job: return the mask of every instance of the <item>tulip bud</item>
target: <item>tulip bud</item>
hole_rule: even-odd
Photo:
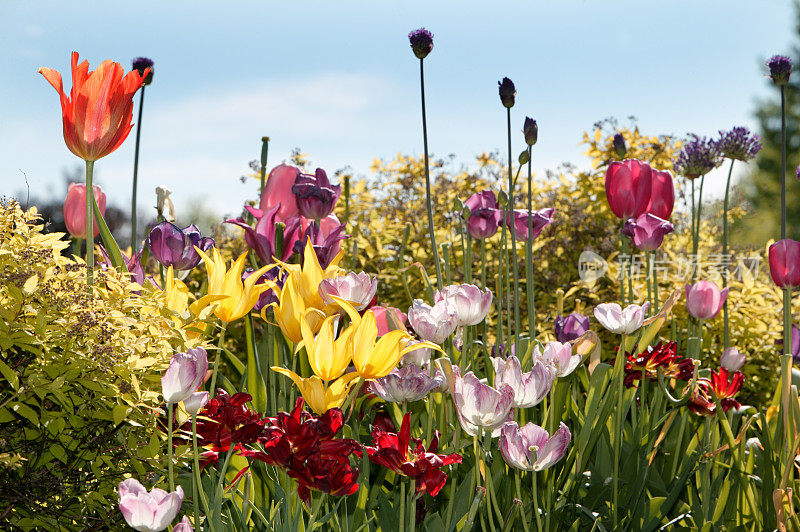
[[[746,360],[745,355],[740,353],[736,347],[729,347],[723,351],[720,361],[721,366],[729,371],[733,372],[737,371],[742,367]]]
[[[145,69],[150,68],[149,72],[143,81],[143,85],[148,85],[152,83],[154,71],[153,67],[154,63],[151,59],[144,57],[136,57],[132,62],[132,69],[139,71],[140,76],[144,76]]]
[[[509,78],[505,77],[498,83],[499,87],[499,95],[502,103],[504,107],[508,108],[512,108],[515,103],[515,98],[516,92],[514,84]]]
[[[627,148],[626,143],[624,137],[621,133],[614,134],[613,143],[613,148],[617,156],[620,160],[625,158],[627,152]]]
[[[528,150],[527,149],[523,151],[522,151],[518,157],[518,161],[520,165],[522,165],[527,164],[530,159]]]
[[[792,64],[790,58],[779,55],[775,55],[768,60],[767,65],[770,71],[769,78],[778,86],[783,86],[788,84],[792,69]]]
[[[408,36],[412,50],[416,57],[423,60],[433,49],[433,34],[424,28],[420,28],[409,33]]]
[[[68,192],[63,205],[63,215],[65,224],[68,232],[75,238],[86,238],[86,188],[84,184],[76,183],[69,183]],[[105,215],[106,207],[106,195],[99,186],[95,185],[93,188],[95,199],[102,215]],[[93,231],[95,237],[99,236],[99,228],[95,219]]]
[[[636,160],[626,160],[621,162],[615,161],[608,166],[605,178],[605,185],[607,200],[612,211],[618,218],[626,220],[631,217],[637,217],[646,212],[651,199],[653,176],[653,170],[647,163]]]
[[[525,141],[528,146],[532,146],[535,145],[538,139],[538,126],[536,120],[531,119],[530,117],[526,117],[523,126],[523,130]]]
[[[176,353],[173,357],[167,370],[161,380],[162,388],[162,393],[167,404],[172,404],[189,399],[202,383],[208,368],[207,353],[203,348],[190,349],[185,353]]]
[[[159,217],[169,222],[173,222],[175,219],[175,212],[174,205],[170,197],[172,191],[165,186],[157,186],[155,190],[157,198],[157,212]]]

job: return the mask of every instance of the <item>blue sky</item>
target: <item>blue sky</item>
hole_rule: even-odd
[[[156,61],[155,81],[146,91],[140,164],[140,210],[149,208],[156,184],[172,187],[178,212],[191,200],[200,199],[220,214],[238,213],[242,202],[254,193],[253,183],[243,185],[238,178],[248,172],[248,161],[258,158],[261,135],[271,136],[270,161],[276,164],[298,146],[329,173],[346,166],[365,174],[374,157],[390,158],[399,152],[420,154],[421,146],[417,61],[408,47],[407,32],[423,25],[435,34],[435,49],[425,62],[430,148],[436,155],[455,154],[458,162],[471,163],[477,153],[505,146],[505,115],[497,97],[497,80],[506,75],[515,81],[518,92],[512,127],[519,131],[525,114],[537,119],[540,131],[534,162],[537,171],[556,168],[562,160],[586,167],[580,134],[600,118],[636,116],[643,133],[708,134],[736,125],[755,126],[752,114],[756,99],[775,94],[764,76],[763,58],[790,51],[795,16],[790,1],[690,1],[656,2],[567,0],[559,2],[396,2],[229,2],[224,4],[207,2],[4,2],[0,36],[0,194],[13,195],[25,189],[23,171],[34,195],[64,197],[63,171],[83,164],[63,145],[58,97],[36,70],[42,65],[61,70],[69,87],[69,54],[74,49],[93,66],[110,57],[129,68],[131,58],[144,54]],[[113,204],[129,205],[133,155],[133,133],[119,150],[96,163],[96,176]],[[712,194],[722,189],[720,174],[709,182]]]

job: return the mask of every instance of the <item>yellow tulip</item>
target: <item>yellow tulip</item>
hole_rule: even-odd
[[[173,266],[169,266],[166,275],[165,283],[166,305],[169,309],[181,314],[185,313],[188,309],[189,292],[187,286],[181,281],[174,278]]]
[[[356,372],[347,373],[329,384],[315,375],[305,379],[290,370],[280,367],[272,367],[271,369],[292,379],[299,389],[301,394],[310,408],[319,415],[324,414],[328,409],[341,407],[358,376]]]
[[[348,302],[335,296],[331,297],[347,312],[351,319],[350,327],[355,329],[350,335],[349,348],[353,363],[360,377],[367,380],[380,378],[390,373],[397,365],[405,353],[425,346],[442,352],[438,345],[428,342],[410,344],[412,337],[406,330],[398,330],[390,331],[377,339],[377,327],[374,313],[370,310],[366,311],[362,317]]]
[[[302,341],[296,348],[305,347],[311,369],[317,376],[326,381],[334,380],[344,373],[351,361],[349,346],[349,340],[354,329],[349,327],[343,331],[338,338],[334,339],[334,327],[335,315],[325,319],[322,323],[318,334],[316,338],[307,320],[303,319],[300,324],[302,335]]]
[[[172,266],[170,266],[166,272],[164,293],[166,307],[178,314],[184,321],[189,317],[194,317],[204,321],[213,308],[209,307],[211,303],[228,297],[210,294],[203,297],[189,305],[189,291],[187,286],[180,280],[175,278]],[[195,321],[183,326],[184,329],[188,330],[188,337],[191,339],[198,337],[199,333],[195,331],[204,329],[204,324],[200,321]],[[180,325],[184,322],[176,318],[176,322]]]
[[[324,314],[317,308],[307,308],[304,300],[298,291],[295,278],[290,275],[285,278],[284,287],[278,292],[277,285],[272,282],[271,286],[278,293],[279,301],[270,305],[273,309],[276,322],[285,336],[294,343],[300,342],[303,337],[300,324],[306,319],[312,332],[317,332],[324,318]],[[266,319],[266,307],[261,310],[262,318]]]
[[[279,262],[289,276],[295,279],[297,289],[306,306],[316,308],[322,311],[325,306],[319,292],[319,284],[325,279],[336,277],[343,274],[344,270],[337,265],[344,255],[344,248],[339,252],[326,269],[322,269],[309,238],[305,248],[302,267],[297,264],[290,264]]]
[[[221,320],[229,323],[246,315],[254,306],[263,292],[271,287],[267,284],[256,284],[263,273],[270,269],[272,265],[266,266],[254,272],[243,282],[241,278],[247,254],[242,254],[227,271],[225,262],[217,249],[213,248],[211,258],[198,248],[195,248],[202,258],[206,266],[208,282],[208,295],[219,296],[226,296],[217,302],[214,311],[215,315]]]

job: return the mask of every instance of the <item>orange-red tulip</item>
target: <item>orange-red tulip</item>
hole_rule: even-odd
[[[125,74],[123,67],[118,63],[107,60],[103,61],[95,71],[89,72],[88,60],[78,64],[79,53],[73,52],[71,57],[72,87],[69,97],[64,93],[62,78],[59,72],[49,68],[40,68],[39,71],[59,94],[62,108],[64,138],[68,148],[77,156],[87,161],[95,161],[115,151],[127,137],[132,126],[133,96],[143,83],[150,70],[146,68],[142,74],[135,70]]]
[[[64,221],[68,232],[75,238],[86,238],[86,185],[77,183],[70,183],[65,201],[64,200],[63,211]],[[101,213],[105,216],[106,204],[106,195],[99,186],[93,186],[94,194],[97,203]],[[93,230],[93,236],[97,237],[99,233],[99,229],[95,219]]]

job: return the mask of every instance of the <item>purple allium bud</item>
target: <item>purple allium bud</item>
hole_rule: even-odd
[[[718,166],[722,163],[722,157],[717,145],[714,141],[706,138],[695,136],[694,139],[686,143],[678,155],[673,161],[673,166],[676,174],[682,175],[689,179],[695,179],[706,174]]]
[[[138,71],[140,75],[143,75],[146,68],[149,68],[150,70],[143,82],[144,85],[148,85],[152,83],[153,76],[154,70],[154,63],[151,59],[144,57],[138,57],[132,60],[132,68]]]
[[[627,152],[627,148],[624,137],[621,133],[614,134],[612,146],[615,152],[619,159],[624,159]]]
[[[423,60],[433,49],[433,34],[424,28],[420,28],[409,33],[408,36],[412,50],[416,57]]]
[[[783,86],[788,83],[792,70],[792,64],[790,58],[782,55],[775,55],[769,59],[766,64],[770,71],[770,75],[768,76],[777,86]]]
[[[514,84],[509,78],[505,77],[498,83],[499,87],[499,94],[502,104],[507,108],[512,108],[515,103],[515,98],[516,92]]]
[[[529,146],[535,145],[538,139],[538,126],[536,120],[531,119],[530,117],[526,117],[524,122],[523,129],[526,144]]]
[[[565,343],[578,338],[590,329],[590,321],[588,317],[576,312],[566,316],[556,316],[554,324],[555,335],[558,342]]]
[[[728,131],[719,131],[720,138],[717,140],[716,145],[719,151],[723,156],[728,158],[747,162],[755,157],[762,147],[759,136],[750,132],[749,128],[743,127],[735,127]]]

